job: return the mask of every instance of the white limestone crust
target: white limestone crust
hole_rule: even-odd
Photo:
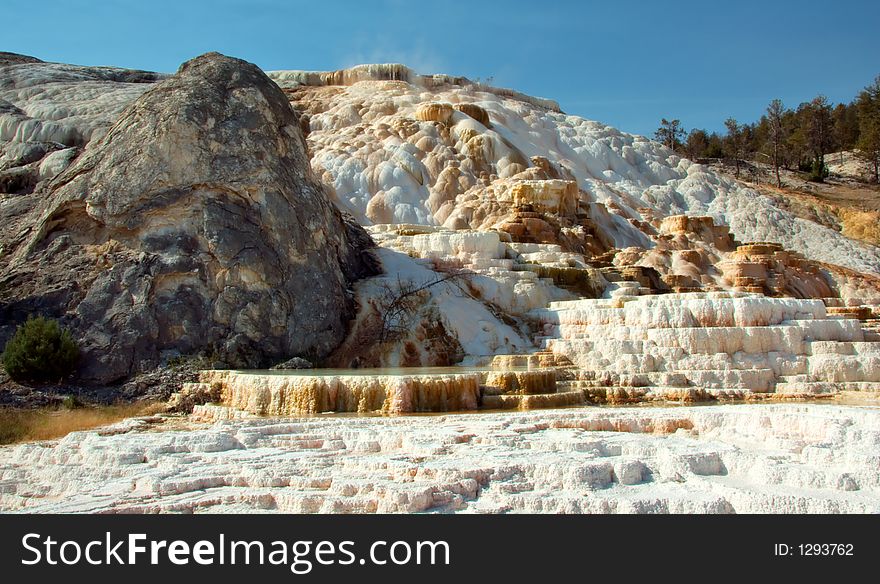
[[[144,427],[130,423],[111,432],[76,432],[59,441],[0,448],[0,510],[36,512],[296,512],[319,513],[388,512],[759,513],[880,512],[880,408],[787,404],[660,408],[577,408],[553,411],[406,417],[225,418],[225,409],[208,406],[197,407],[196,417],[204,420],[216,415],[217,423],[173,431],[138,431]]]

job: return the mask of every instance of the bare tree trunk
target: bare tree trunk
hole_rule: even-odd
[[[774,163],[776,179],[777,184],[777,188],[781,188],[781,182],[779,164],[778,141],[774,141]]]

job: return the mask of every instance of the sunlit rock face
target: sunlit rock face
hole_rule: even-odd
[[[194,418],[217,422],[165,431],[149,431],[149,424],[132,420],[105,431],[75,432],[62,440],[0,448],[0,509],[7,511],[52,512],[213,512],[346,513],[451,512],[618,513],[880,513],[880,476],[877,472],[877,453],[880,446],[880,414],[877,409],[821,405],[710,406],[697,408],[580,408],[552,411],[443,416],[259,418],[217,406],[198,406]]]
[[[283,93],[254,64],[212,53],[185,63],[175,76],[152,86],[124,110],[110,129],[41,190],[3,206],[2,307],[6,329],[33,311],[61,317],[77,333],[84,353],[82,378],[106,383],[158,364],[166,355],[214,352],[220,360],[241,367],[265,366],[296,354],[326,355],[343,339],[353,306],[349,290],[351,281],[374,272],[373,260],[364,254],[373,244],[365,232],[335,208],[311,172],[299,120]],[[42,72],[43,64],[27,64],[34,72]],[[16,90],[23,91],[20,80],[12,71]]]

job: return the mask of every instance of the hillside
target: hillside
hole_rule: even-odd
[[[0,258],[1,341],[32,311],[47,313],[80,331],[90,360],[89,378],[107,382],[145,371],[177,355],[207,354],[220,365],[262,367],[294,355],[329,364],[446,364],[504,352],[520,353],[534,346],[534,312],[553,302],[628,293],[731,292],[832,300],[854,306],[880,296],[880,249],[872,244],[871,222],[825,203],[748,184],[681,157],[656,142],[562,112],[555,102],[446,75],[420,75],[402,65],[366,65],[334,72],[275,71],[260,80],[242,62],[208,78],[187,63],[177,75],[58,64],[7,54],[0,63],[0,175],[3,248]],[[303,251],[338,232],[349,216],[366,229],[373,243],[351,225],[343,238],[317,244],[339,250],[335,261],[311,259],[332,268],[307,278],[297,251],[267,262],[259,249],[277,249],[285,232]],[[322,284],[330,279],[338,303],[319,293],[321,310],[312,313],[321,324],[303,329],[303,317],[290,309],[312,293],[306,281]],[[304,226],[297,205],[322,205],[325,197],[338,209],[319,225]],[[389,325],[385,303],[412,287],[418,300]],[[363,279],[371,270],[352,259],[372,244],[385,275]],[[133,335],[118,349],[122,321],[153,331],[148,341]],[[121,303],[111,290],[133,288],[144,291]],[[153,262],[146,280],[123,268]],[[241,104],[239,94],[258,84],[255,101]],[[181,322],[164,324],[163,310],[174,310]],[[267,140],[268,127],[280,123],[285,130]],[[287,192],[283,205],[271,201],[277,191]],[[253,222],[254,233],[239,232]],[[278,297],[278,285],[291,287]],[[275,102],[282,94],[290,107]]]
[[[265,71],[240,59],[210,53],[185,62],[174,75],[51,63],[0,53],[0,345],[33,313],[58,319],[82,350],[76,374],[63,385],[17,384],[0,377],[0,404],[42,406],[68,392],[106,401],[158,398],[150,413],[95,430],[0,448],[0,510],[46,512],[730,512],[877,512],[880,414],[875,406],[880,386],[880,260],[872,190],[841,179],[815,188],[787,175],[785,189],[682,158],[656,142],[565,113],[555,102],[446,75],[420,75],[400,64],[378,64],[331,72]],[[740,402],[696,408],[694,402]]]
[[[822,224],[842,233],[848,237],[874,245],[880,244],[880,186],[866,180],[868,173],[866,164],[850,152],[830,153],[826,158],[830,176],[821,183],[809,181],[807,174],[781,168],[782,189],[776,186],[774,172],[770,165],[752,161],[742,164],[740,180],[752,188],[774,200],[776,205],[789,211],[802,218]],[[719,161],[711,167],[731,178],[735,178],[735,169],[732,163]]]

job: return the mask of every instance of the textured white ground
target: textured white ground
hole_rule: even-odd
[[[0,448],[0,509],[36,512],[489,512],[752,513],[880,512],[880,408],[809,404],[639,408],[583,407],[551,411],[381,418],[328,416],[292,419],[237,419],[179,431],[143,431],[131,420],[117,428],[124,433],[79,432],[60,441]]]
[[[124,108],[150,88],[153,84],[124,82],[126,71],[121,69],[77,66],[53,63],[28,63],[5,67],[0,82],[0,105],[5,101],[20,109],[18,113],[0,114],[0,142],[27,142],[34,141],[53,142],[76,147],[101,136],[116,119]]]

